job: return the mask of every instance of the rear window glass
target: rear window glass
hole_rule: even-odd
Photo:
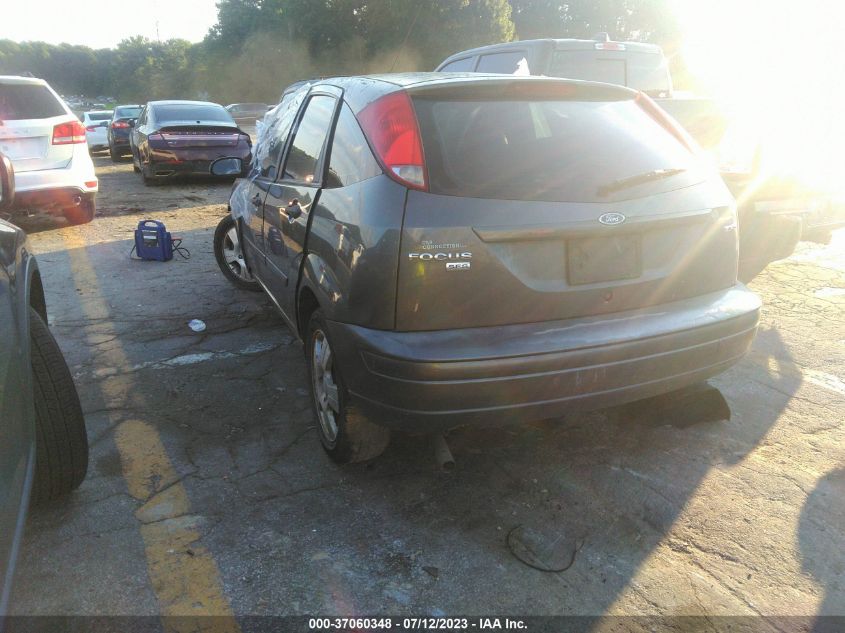
[[[518,75],[529,75],[530,71],[525,51],[515,51],[490,54],[481,56],[476,71],[480,73],[496,73]]]
[[[115,118],[137,118],[141,111],[142,107],[124,107],[122,108],[117,108],[115,111]]]
[[[645,92],[652,96],[660,96],[668,94],[671,90],[671,83],[664,56],[657,53],[626,52],[610,53],[596,51],[574,50],[557,50],[553,56],[547,74],[556,77],[594,81],[623,85]]]
[[[470,197],[499,199],[587,202],[625,199],[674,189],[697,182],[701,177],[692,169],[699,164],[690,151],[631,100],[617,101],[441,101],[417,97],[414,102],[420,125],[432,193]],[[609,193],[600,191],[615,181],[662,169],[690,169],[681,174]]]
[[[88,113],[88,119],[94,121],[101,121],[110,120],[112,117],[112,112],[96,112],[92,113]]]
[[[174,104],[172,105],[160,105],[154,107],[154,112],[155,120],[159,122],[176,121],[211,121],[231,124],[235,125],[231,115],[221,106],[184,104],[186,105]]]
[[[19,120],[48,118],[68,114],[61,104],[48,88],[42,85],[10,84],[0,84],[0,120]]]

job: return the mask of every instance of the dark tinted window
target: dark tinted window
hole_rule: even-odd
[[[571,50],[560,50],[554,52],[547,74],[550,76],[603,82],[623,85],[643,91],[653,96],[667,94],[671,89],[671,83],[664,56],[658,53],[628,52],[605,53],[597,51]]]
[[[168,105],[160,105],[154,106],[154,114],[155,120],[159,123],[165,123],[169,121],[208,121],[217,122],[235,125],[231,116],[222,106],[214,105],[172,104]]]
[[[473,56],[453,61],[448,64],[441,69],[441,72],[469,72],[473,70],[474,60]]]
[[[115,118],[137,118],[141,111],[141,107],[121,107],[116,109],[114,114]]]
[[[93,112],[88,114],[88,119],[92,121],[102,121],[111,120],[113,112]]]
[[[343,104],[333,138],[328,175],[326,186],[331,187],[347,186],[373,177],[383,173],[374,157],[355,117],[348,106]]]
[[[632,100],[616,101],[439,101],[417,98],[414,103],[420,124],[432,193],[495,199],[595,202],[634,197],[678,188],[701,180],[695,157],[673,136],[664,129]],[[690,171],[641,186],[626,188],[604,196],[598,190],[614,181],[652,170],[682,168]]]
[[[13,84],[0,84],[0,120],[14,120],[39,119],[65,115],[66,111],[49,89],[41,85]]]
[[[481,56],[479,62],[476,72],[485,73],[495,73],[525,75],[529,75],[530,71],[527,60],[525,51],[514,51],[510,52],[495,53]]]
[[[280,102],[268,116],[264,123],[268,128],[264,134],[265,142],[269,144],[269,148],[256,148],[256,161],[259,165],[261,175],[270,179],[275,179],[278,165],[285,145],[288,139],[293,122],[300,107],[308,93],[308,88],[302,88],[285,94]],[[262,133],[259,133],[259,140],[262,140]]]
[[[291,180],[308,183],[320,180],[317,170],[322,151],[330,126],[335,104],[335,99],[331,97],[318,95],[311,98],[307,105],[306,110],[296,132],[285,166],[284,177]]]

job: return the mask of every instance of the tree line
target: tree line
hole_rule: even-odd
[[[606,31],[613,39],[647,41],[663,45],[677,71],[682,65],[677,51],[677,27],[664,0],[471,0],[219,0],[217,21],[203,41],[194,44],[178,38],[160,42],[139,36],[124,40],[115,48],[97,50],[78,45],[0,40],[0,75],[27,71],[48,81],[57,90],[65,95],[113,96],[126,103],[161,98],[203,98],[221,102],[252,101],[275,102],[284,86],[296,80],[315,76],[432,69],[446,56],[463,49],[497,42],[545,37],[591,37],[597,32]]]

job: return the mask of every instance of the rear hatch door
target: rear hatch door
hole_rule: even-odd
[[[44,85],[28,83],[0,83],[0,151],[11,159],[16,172],[64,168],[72,159],[74,148],[73,144],[52,145],[54,126],[75,120],[51,90]]]
[[[423,139],[429,191],[409,190],[403,229],[397,307],[398,330],[432,330],[548,321],[632,310],[732,286],[736,279],[736,234],[730,196],[717,174],[639,105],[630,91],[590,84],[484,82],[480,85],[454,85],[410,91]]]

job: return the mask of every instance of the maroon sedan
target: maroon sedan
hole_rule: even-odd
[[[249,135],[240,130],[232,117],[223,106],[207,101],[151,101],[143,108],[130,134],[130,147],[135,171],[141,173],[145,184],[152,184],[172,176],[210,175],[210,165],[220,157],[236,157],[241,159],[244,166],[250,165],[252,143]]]

